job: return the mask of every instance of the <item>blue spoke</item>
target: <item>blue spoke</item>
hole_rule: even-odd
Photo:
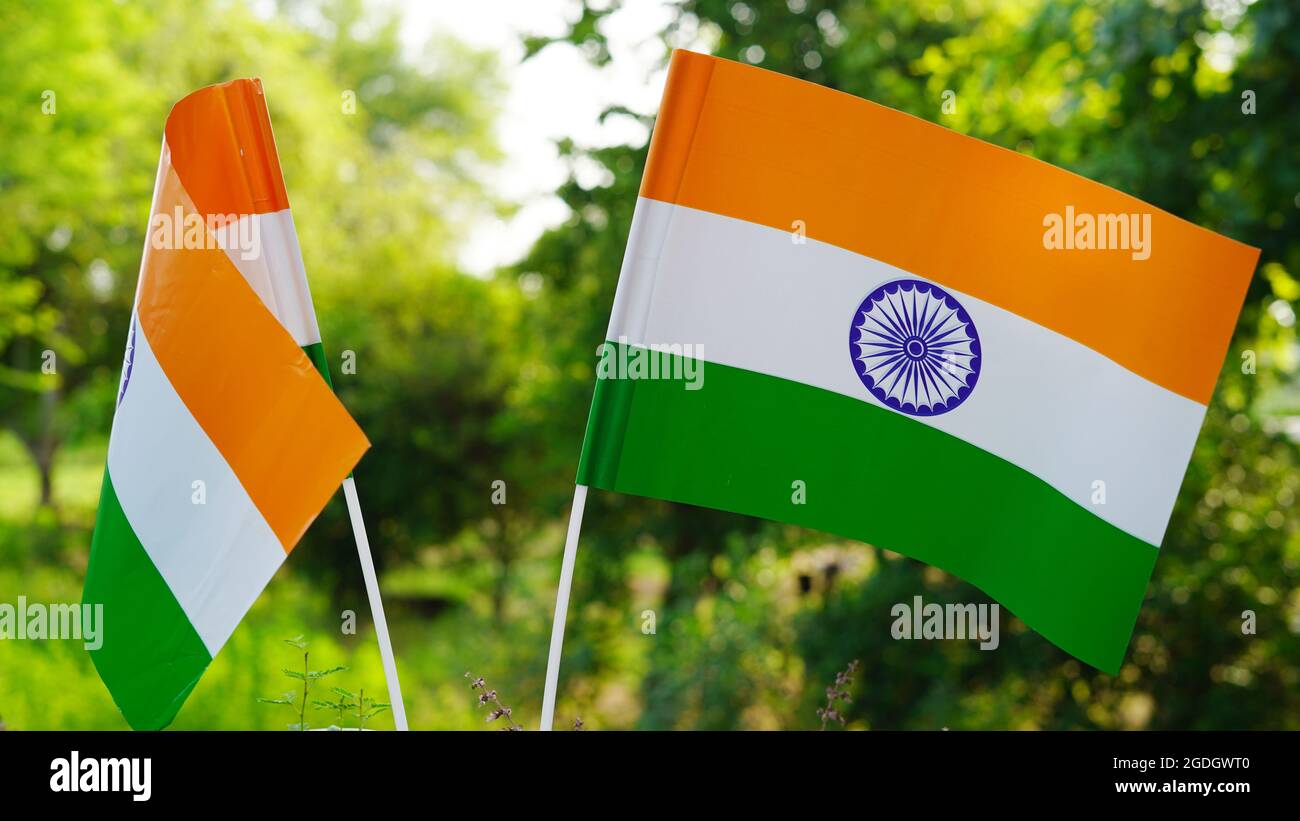
[[[934,311],[922,325],[921,337],[924,339],[928,337],[932,327],[943,307],[943,301],[933,301],[935,306]]]
[[[917,366],[918,379],[925,391],[928,405],[933,407],[934,400],[930,392],[930,387],[924,361],[918,361]]]
[[[927,345],[931,345],[935,344],[940,340],[949,335],[965,328],[965,324],[958,323],[958,325],[949,330],[926,341]]]
[[[909,311],[906,299],[904,292],[900,289],[898,294],[899,300],[899,310],[905,322],[909,336],[915,336],[914,317]]]
[[[954,350],[944,350],[938,353],[935,353],[936,356],[944,357],[945,356],[960,356],[972,359],[976,358],[980,355],[969,352],[957,350],[953,349]]]
[[[913,400],[912,404],[919,407],[919,393],[917,389],[916,370],[916,362],[910,362],[909,368],[908,384],[912,386],[913,394]],[[906,387],[905,389],[904,398],[906,395]]]
[[[866,313],[865,317],[871,320],[887,332],[881,335],[879,332],[873,331],[864,327],[862,330],[873,333],[901,343],[903,340],[903,336],[897,334],[897,330],[891,328],[870,313]]]
[[[886,356],[897,356],[901,354],[897,351],[881,351],[883,352],[867,353],[863,353],[859,355],[859,361],[871,358]]]
[[[926,377],[935,388],[936,393],[943,397],[947,395],[944,389],[947,386],[950,393],[952,389],[945,384],[941,385],[935,377],[935,366],[928,361],[923,361],[922,364]]]
[[[957,309],[953,309],[944,319],[935,325],[925,339],[928,343],[932,337],[934,333],[936,333],[947,324],[948,320],[956,315]]]
[[[950,366],[956,368],[960,368],[968,373],[974,373],[973,369],[962,363],[951,360],[946,360],[941,357],[935,357],[935,361],[939,363],[938,367],[945,370]]]
[[[899,369],[906,361],[905,357],[900,357],[899,361],[877,381],[878,385]],[[889,389],[885,391],[887,395],[891,393],[893,389],[897,384],[897,378],[896,376]]]
[[[907,359],[903,356],[899,355],[894,358],[875,365],[867,369],[868,374],[883,367],[890,365],[892,363],[896,363],[895,368]],[[892,368],[880,379],[886,378],[893,372]],[[879,378],[876,382],[880,382]]]
[[[957,389],[954,384],[959,387],[965,384],[964,380],[958,379],[955,375],[943,368],[936,368],[936,373],[945,380],[945,384],[955,395]]]
[[[881,313],[884,315],[886,320],[899,336],[900,340],[907,337],[907,333],[901,329],[901,323],[896,316],[891,316],[892,309],[892,305],[888,303],[888,297],[882,299],[881,303],[882,309]],[[886,308],[891,309],[886,312]]]
[[[910,336],[911,332],[905,319],[906,311],[900,309],[893,299],[887,295],[884,299],[891,311],[892,316],[899,326],[901,333],[905,336]]]
[[[901,317],[898,308],[887,295],[883,303],[889,310],[889,314],[897,325],[901,334],[905,337],[910,335],[907,329],[906,323]]]
[[[857,344],[861,346],[872,346],[884,348],[892,348],[897,350],[901,350],[905,347],[900,343],[891,341],[887,342],[865,341],[859,341]]]
[[[928,348],[942,348],[963,343],[976,341],[972,338],[967,337],[957,340],[950,340],[940,343],[929,343]]]

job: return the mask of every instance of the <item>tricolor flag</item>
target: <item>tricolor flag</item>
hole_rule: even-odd
[[[1118,671],[1259,252],[1074,174],[858,98],[760,69],[697,54],[674,54],[636,208],[604,350],[630,365],[597,384],[578,472],[578,484],[763,517],[870,542],[945,569],[981,588],[1058,646],[1104,671]],[[666,346],[659,369],[703,364],[702,380],[649,379],[644,348]]]
[[[165,727],[267,583],[369,444],[312,362],[325,362],[260,82],[240,80],[200,90],[178,102],[168,117],[83,598],[104,605],[104,642],[91,658],[123,714],[136,729]]]

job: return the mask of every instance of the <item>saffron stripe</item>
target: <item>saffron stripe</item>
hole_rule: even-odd
[[[220,248],[147,249],[137,293],[137,310],[141,326],[175,391],[224,457],[285,548],[290,551],[369,444],[365,437],[319,376],[310,359],[267,309]],[[194,210],[173,171],[162,175],[154,211],[170,212],[179,203],[188,214]]]
[[[1178,218],[1128,195],[1047,164],[850,95],[768,71],[709,56],[677,50],[673,57],[640,195],[792,232],[802,226],[808,236],[873,258],[988,302],[1080,342],[1149,380],[1201,404],[1208,404],[1259,251]],[[1079,214],[1151,213],[1151,256],[1139,262],[1127,251],[1066,252],[1045,249],[1043,218],[1069,207]]]
[[[173,107],[165,126],[165,140],[171,151],[171,161],[200,214],[237,214],[270,213],[285,210],[289,205],[261,84],[257,79],[240,79],[207,87],[186,96]]]

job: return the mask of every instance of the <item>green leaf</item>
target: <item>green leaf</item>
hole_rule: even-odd
[[[341,666],[315,671],[308,671],[307,678],[313,682],[331,675],[347,670],[349,668]],[[301,678],[302,673],[294,677]]]

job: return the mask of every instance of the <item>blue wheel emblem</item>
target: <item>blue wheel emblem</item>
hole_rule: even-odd
[[[849,333],[849,353],[859,379],[877,400],[894,409],[913,416],[932,416],[947,413],[962,403],[972,392],[980,374],[982,355],[979,338],[971,317],[955,298],[934,284],[911,279],[888,281],[870,293],[855,310]]]
[[[119,390],[116,406],[120,406],[124,398],[131,378],[135,349],[136,325],[137,319],[133,311],[131,325],[124,358]]]

